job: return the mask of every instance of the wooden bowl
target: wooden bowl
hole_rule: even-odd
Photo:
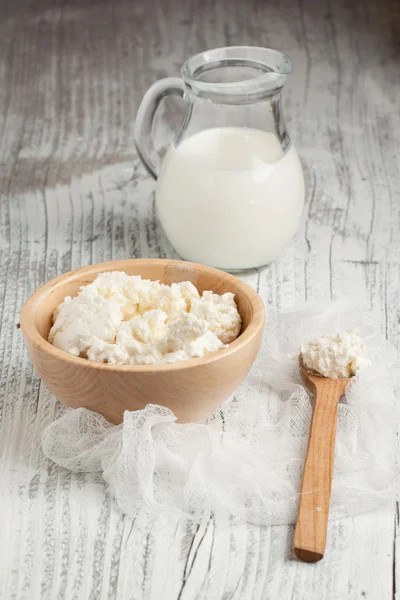
[[[180,422],[197,421],[212,413],[223,401],[229,397],[246,376],[252,365],[260,348],[264,319],[264,308],[261,299],[251,287],[232,275],[201,265],[183,261],[156,259],[132,259],[108,262],[84,267],[55,278],[38,289],[23,306],[20,317],[21,327],[29,355],[36,370],[43,381],[60,402],[70,407],[83,407],[99,413],[112,423],[122,423],[124,410],[140,410],[150,403],[166,406],[174,412]],[[158,280],[167,284],[189,280],[201,291],[211,290],[219,294],[233,291],[242,320],[242,329],[239,337],[227,348],[204,357],[162,365],[113,365],[93,362],[83,358],[73,356],[51,345],[47,340],[52,323],[53,312],[66,296],[76,296],[80,287],[93,281],[100,272],[123,271],[130,275],[141,275],[144,279]]]

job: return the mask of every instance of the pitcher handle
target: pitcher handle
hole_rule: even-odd
[[[173,95],[184,96],[184,83],[180,78],[174,77],[162,79],[153,84],[145,94],[139,107],[135,123],[134,136],[135,145],[140,158],[150,175],[156,180],[158,176],[157,170],[157,154],[152,137],[152,126],[156,112],[162,99],[169,95]]]

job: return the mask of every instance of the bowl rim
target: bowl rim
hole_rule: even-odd
[[[134,259],[122,259],[93,264],[69,271],[50,280],[38,288],[28,299],[24,304],[20,313],[20,324],[23,335],[37,350],[69,364],[104,371],[131,372],[159,372],[172,371],[193,368],[203,364],[209,364],[233,353],[245,346],[258,335],[264,324],[265,316],[265,308],[260,296],[252,287],[235,276],[215,268],[200,264],[182,260],[149,258]],[[138,267],[156,264],[161,267],[171,266],[171,267],[197,270],[230,281],[246,295],[253,308],[252,315],[246,329],[227,348],[218,350],[206,356],[163,364],[135,365],[102,363],[75,356],[55,347],[40,334],[35,324],[35,313],[45,298],[51,294],[53,288],[70,280],[79,280],[79,276],[83,277],[94,273],[98,274],[111,271],[124,270],[122,265],[133,261]],[[119,269],[117,265],[121,265]]]

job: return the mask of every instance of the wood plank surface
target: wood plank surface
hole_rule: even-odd
[[[177,74],[186,57],[203,49],[230,44],[266,45],[289,53],[295,69],[283,97],[287,123],[304,165],[308,192],[305,216],[295,241],[275,264],[245,277],[275,311],[303,300],[327,300],[349,293],[368,304],[391,342],[399,346],[400,226],[399,88],[400,78],[400,6],[397,1],[239,0],[152,0],[0,0],[0,413],[0,532],[0,598],[6,600],[66,599],[179,600],[205,599],[386,600],[399,595],[399,518],[394,507],[330,524],[325,560],[313,566],[294,561],[291,552],[293,529],[288,527],[258,528],[219,513],[197,527],[183,521],[164,521],[144,513],[133,522],[117,513],[99,474],[76,475],[57,467],[43,456],[40,446],[42,429],[63,411],[33,373],[18,327],[18,313],[25,299],[43,282],[71,268],[104,260],[132,257],[175,256],[155,221],[154,185],[140,164],[133,145],[133,125],[138,104],[147,87],[158,78]],[[180,104],[168,102],[158,120],[157,143],[165,143],[180,120]]]

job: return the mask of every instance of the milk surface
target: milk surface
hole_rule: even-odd
[[[255,129],[237,128],[215,128],[204,130],[185,139],[176,148],[173,144],[166,154],[157,183],[156,198],[159,216],[165,232],[175,249],[183,258],[228,270],[236,270],[262,266],[275,259],[296,231],[304,204],[304,183],[302,170],[297,153],[293,146],[284,154],[277,138],[274,134]]]

